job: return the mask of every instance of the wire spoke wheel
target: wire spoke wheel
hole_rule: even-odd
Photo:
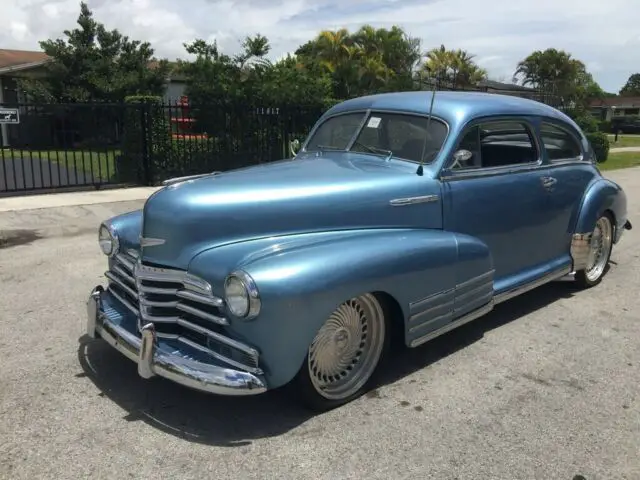
[[[325,322],[309,347],[308,364],[309,375],[312,384],[317,393],[329,400],[343,400],[354,394],[370,379],[378,364],[383,349],[385,338],[385,320],[383,310],[374,296],[369,293],[349,300],[340,305]]]
[[[611,221],[607,216],[603,216],[597,221],[590,243],[590,249],[585,273],[588,280],[592,282],[600,278],[604,271],[608,262],[613,238],[613,231]]]

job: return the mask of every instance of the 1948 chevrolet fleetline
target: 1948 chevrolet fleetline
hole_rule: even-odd
[[[621,187],[599,174],[591,146],[578,126],[566,115],[541,103],[510,96],[457,92],[422,92],[408,92],[369,96],[346,101],[331,108],[318,121],[293,159],[171,181],[147,199],[143,209],[108,219],[99,228],[99,246],[108,257],[107,286],[95,286],[88,301],[88,336],[102,338],[136,363],[141,377],[161,376],[188,387],[223,395],[249,395],[286,385],[311,407],[325,410],[347,402],[365,392],[388,346],[392,328],[398,328],[407,347],[415,347],[491,311],[494,305],[562,276],[587,289],[601,282],[613,247],[628,228],[626,197]]]

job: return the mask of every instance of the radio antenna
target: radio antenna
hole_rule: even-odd
[[[430,123],[432,116],[433,107],[436,94],[437,87],[437,83],[434,83],[433,88],[431,101],[429,111],[427,123],[421,156],[420,160],[420,164],[416,172],[417,175],[422,176],[423,174],[423,169],[424,157],[426,149],[428,138]]]

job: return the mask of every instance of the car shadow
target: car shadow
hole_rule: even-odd
[[[104,342],[92,340],[85,335],[79,339],[78,359],[83,371],[77,377],[88,377],[100,391],[98,395],[115,403],[126,412],[125,421],[142,421],[173,436],[201,444],[231,447],[249,445],[252,440],[281,435],[305,423],[315,414],[302,408],[280,388],[261,395],[245,397],[222,397],[198,392],[157,377],[147,381],[141,379],[134,364]],[[553,282],[499,305],[489,314],[437,338],[415,349],[394,348],[393,353],[382,367],[378,381],[369,393],[359,400],[366,402],[368,398],[378,396],[378,390],[472,344],[482,338],[484,334],[563,298],[571,297],[576,289],[568,282]]]

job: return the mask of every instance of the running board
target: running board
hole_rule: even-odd
[[[557,281],[563,281],[561,282],[571,281],[575,281],[575,277],[576,273],[577,272],[573,271],[572,272],[557,279]]]

